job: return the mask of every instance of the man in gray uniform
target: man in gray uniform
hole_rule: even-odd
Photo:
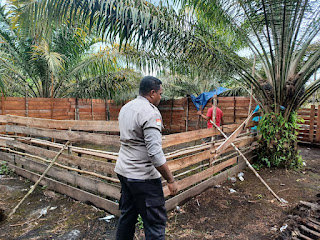
[[[120,138],[121,146],[116,164],[115,170],[121,183],[121,197],[119,205],[121,212],[116,235],[116,240],[133,240],[138,214],[140,214],[142,218],[144,226],[145,234],[147,240],[156,239],[158,240],[165,239],[165,227],[167,218],[164,198],[161,181],[161,174],[167,181],[168,186],[171,195],[175,195],[178,190],[177,185],[168,167],[162,148],[162,117],[157,107],[160,102],[162,91],[162,83],[158,78],[147,76],[141,80],[139,91],[140,96],[123,106],[120,111],[119,116]]]

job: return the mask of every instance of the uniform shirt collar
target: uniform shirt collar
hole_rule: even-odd
[[[155,107],[155,105],[154,105],[146,98],[140,95],[138,95],[137,98],[138,99],[148,102],[152,107]]]

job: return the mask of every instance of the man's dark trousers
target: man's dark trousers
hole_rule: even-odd
[[[160,178],[156,179],[141,180],[126,178],[118,174],[121,184],[121,197],[119,205],[121,215],[118,223],[118,227],[116,237],[117,240],[133,240],[135,229],[135,225],[137,221],[138,214],[141,215],[143,222],[146,240],[165,240],[165,229],[167,217],[166,212],[162,186]]]

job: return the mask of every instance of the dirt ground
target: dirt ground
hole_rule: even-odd
[[[261,176],[280,197],[288,201],[288,205],[282,207],[278,202],[250,170],[244,171],[244,182],[238,179],[235,183],[230,180],[209,189],[180,206],[180,212],[168,212],[169,219],[167,226],[166,239],[250,239],[254,240],[273,239],[282,239],[280,229],[289,215],[301,200],[320,203],[320,149],[305,147],[300,147],[302,156],[306,163],[305,167],[298,171],[291,171],[271,169],[258,170]],[[1,217],[8,215],[21,198],[26,194],[32,183],[18,176],[0,176],[0,239],[6,240],[13,239],[57,239],[61,240],[80,239],[114,239],[117,222],[117,217],[108,221],[100,219],[110,214],[86,204],[74,200],[61,194],[55,193],[42,187],[38,187],[17,211],[11,220],[1,220]],[[136,239],[143,239],[143,230],[139,230],[137,225]]]

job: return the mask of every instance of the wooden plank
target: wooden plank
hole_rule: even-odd
[[[68,196],[88,204],[92,204],[97,207],[105,210],[117,216],[120,216],[119,205],[112,201],[85,191],[65,184],[57,181],[48,177],[43,177],[45,178],[39,183],[47,188]],[[14,169],[15,173],[28,179],[35,182],[39,179],[40,175],[31,172],[27,170],[23,169],[9,163],[9,167]]]
[[[58,162],[68,165],[68,164],[73,165],[75,165],[83,169],[94,172],[98,172],[108,174],[115,176],[116,174],[114,171],[115,164],[105,161],[101,161],[93,159],[71,155],[65,154],[62,153],[59,157],[59,161]],[[6,146],[12,148],[17,148],[25,151],[31,154],[36,155],[41,157],[50,158],[52,159],[57,153],[56,151],[48,150],[43,148],[37,147],[19,142],[17,141],[10,141],[6,140]]]
[[[207,129],[203,129],[192,131],[174,134],[167,135],[163,136],[162,147],[165,148],[175,145],[176,145],[196,140],[207,137],[218,135],[220,135],[219,131],[214,128],[211,128]],[[235,124],[231,124],[229,125],[225,125],[223,126],[226,134],[234,131],[239,125]]]
[[[46,175],[59,181],[62,181],[68,184],[82,188],[83,190],[87,190],[92,192],[110,197],[116,199],[120,200],[120,187],[113,184],[108,183],[100,181],[100,180],[81,175],[71,171],[65,170],[61,168],[55,167],[51,167],[49,171],[48,171]],[[47,165],[36,161],[25,158],[15,154],[14,155],[14,161],[10,162],[18,166],[23,166],[24,169],[34,172],[43,173],[47,167]],[[10,154],[8,153],[0,153],[1,155],[4,154]]]
[[[317,119],[316,134],[316,142],[320,142],[320,105],[318,105],[317,115]]]
[[[216,173],[226,168],[227,167],[237,163],[237,158],[239,157],[234,157],[217,165],[210,167],[198,173],[192,175],[181,180],[177,181],[178,186],[179,190],[182,190],[187,188],[210,177],[212,176]],[[166,185],[163,189],[164,191],[164,195],[167,196],[170,194],[169,190],[167,186]]]
[[[113,153],[100,150],[90,149],[86,148],[82,148],[73,146],[68,147],[71,148],[73,152],[78,153],[94,156],[102,158],[109,160],[117,160],[118,153]],[[56,148],[61,149],[63,145],[58,143],[55,143],[48,141],[36,139],[24,138],[20,138],[17,140],[27,143],[33,143],[38,145]]]
[[[89,133],[83,132],[78,132],[62,130],[54,130],[38,129],[21,126],[7,125],[6,126],[6,132],[11,132],[29,135],[45,137],[65,140],[69,140],[73,142],[84,142],[101,145],[105,145],[120,146],[120,137],[118,136],[102,134]]]
[[[0,133],[5,133],[6,131],[6,125],[0,125]]]
[[[10,115],[6,115],[6,122],[13,123],[22,125],[26,125],[30,127],[43,128],[62,129],[66,129],[88,131],[100,131],[115,132],[119,132],[119,126],[118,121],[92,121],[70,120],[57,120],[37,118],[23,117]]]
[[[223,153],[223,151],[229,147],[234,140],[235,142],[235,140],[245,128],[247,124],[251,119],[254,113],[252,112],[242,124],[226,139],[215,151],[216,157]]]
[[[246,164],[243,160],[243,162],[241,162],[237,165],[217,175],[212,177],[181,193],[167,200],[166,199],[165,207],[166,205],[166,210],[169,211],[173,209],[180,204],[184,203],[191,198],[199,194],[207,189],[211,187],[219,184],[224,181],[226,181],[229,177],[234,175],[242,170],[246,168]]]
[[[314,123],[315,109],[315,105],[311,105],[310,116],[310,122],[309,137],[310,142],[313,142],[314,136]]]
[[[178,159],[167,161],[169,169],[173,172],[182,169],[200,162],[204,160],[208,159],[213,156],[212,151],[215,151],[215,148],[219,147],[221,143],[219,143],[212,149],[210,149],[210,146],[207,146],[208,150],[198,153],[192,155],[188,155]],[[255,138],[256,137],[251,137],[249,138],[242,138],[238,140],[234,143],[238,148],[243,147],[254,142]],[[233,147],[230,146],[223,152],[226,153],[232,150],[233,152]]]

